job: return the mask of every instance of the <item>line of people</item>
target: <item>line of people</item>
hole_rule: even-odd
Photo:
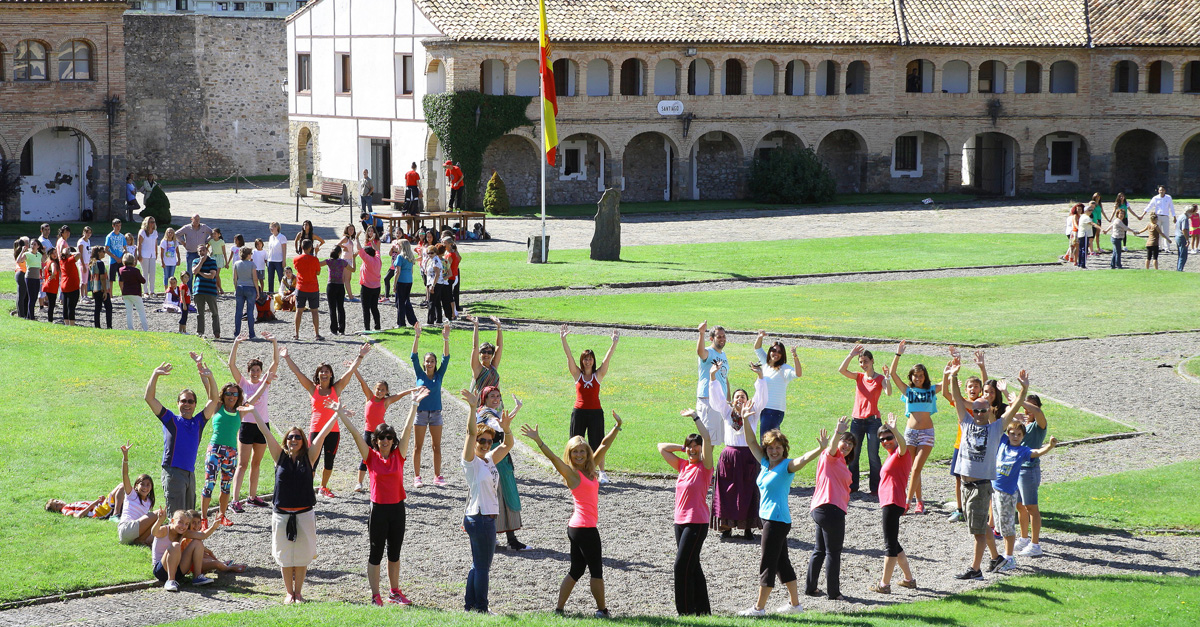
[[[1146,237],[1146,270],[1152,265],[1157,269],[1160,250],[1165,249],[1170,254],[1171,234],[1174,225],[1174,240],[1177,257],[1177,271],[1183,271],[1190,250],[1200,249],[1200,216],[1197,205],[1193,204],[1177,216],[1173,200],[1161,185],[1140,214],[1130,206],[1123,193],[1117,194],[1111,215],[1104,209],[1101,195],[1097,191],[1088,203],[1074,203],[1068,213],[1064,230],[1068,243],[1067,250],[1059,259],[1086,269],[1088,257],[1109,253],[1100,246],[1100,234],[1110,234],[1111,248],[1110,269],[1123,269],[1123,254],[1127,247],[1127,240],[1130,235]],[[1149,221],[1140,230],[1130,226],[1130,216]]]

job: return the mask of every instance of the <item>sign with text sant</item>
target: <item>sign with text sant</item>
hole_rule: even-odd
[[[684,107],[682,102],[677,100],[664,100],[657,103],[658,114],[665,116],[676,116],[681,115],[684,111]]]

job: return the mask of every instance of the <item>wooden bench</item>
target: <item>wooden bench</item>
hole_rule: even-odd
[[[397,210],[403,211],[407,202],[406,196],[407,186],[392,186],[392,190],[391,197],[381,199],[380,203],[389,203]],[[418,214],[421,211],[423,203],[418,198]]]
[[[348,201],[345,191],[345,184],[333,181],[323,181],[316,195],[321,197],[323,201],[330,202],[330,198],[336,197],[339,204],[346,204]]]

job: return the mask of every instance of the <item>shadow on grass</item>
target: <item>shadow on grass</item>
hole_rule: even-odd
[[[1096,534],[1126,536],[1132,535],[1127,531],[1117,527],[1114,521],[1099,521],[1094,518],[1060,512],[1042,511],[1042,528],[1083,535],[1092,535]],[[1113,526],[1101,526],[1096,522],[1112,522]]]

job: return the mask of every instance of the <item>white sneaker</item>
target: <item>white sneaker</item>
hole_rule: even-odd
[[[606,474],[603,470],[599,470],[599,484],[609,484],[610,482]]]
[[[748,617],[762,617],[766,615],[765,610],[754,608],[756,607],[752,607],[738,613],[739,616]]]
[[[775,610],[775,613],[780,614],[795,614],[802,613],[804,609],[801,604],[794,605],[794,606],[789,603],[781,606]]]
[[[360,493],[364,492],[364,487],[362,483],[358,483],[354,489],[354,492],[359,493]]]
[[[1014,547],[1014,552],[1018,553],[1026,547],[1032,542],[1030,538],[1021,537],[1016,540]]]
[[[1016,569],[1018,565],[1015,557],[1006,557],[1003,563],[1002,562],[996,570],[998,572],[1005,572],[1010,571]]]
[[[1035,557],[1042,556],[1043,552],[1039,544],[1030,543],[1017,554],[1023,557]]]
[[[180,590],[179,584],[174,580],[168,580],[164,585],[163,590],[170,592],[179,592]]]

